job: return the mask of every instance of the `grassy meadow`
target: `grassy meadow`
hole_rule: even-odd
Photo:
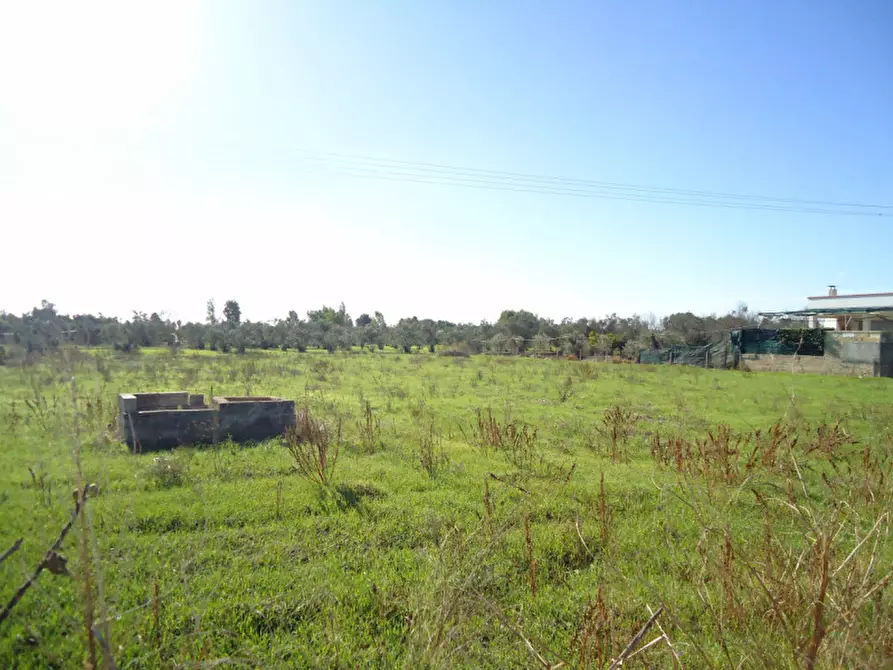
[[[135,354],[71,349],[22,367],[0,367],[0,553],[22,537],[22,546],[0,563],[0,605],[5,605],[35,569],[74,511],[73,490],[95,484],[61,549],[69,572],[45,570],[0,625],[0,667],[33,668],[106,667],[535,667],[608,668],[659,607],[657,621],[628,653],[622,667],[893,667],[893,594],[889,587],[893,549],[889,532],[893,381],[507,357],[456,357],[386,352],[221,354],[147,349]],[[282,439],[247,446],[228,443],[134,456],[113,437],[117,393],[166,390],[221,395],[276,395],[291,398],[328,429],[324,483],[304,472]]]

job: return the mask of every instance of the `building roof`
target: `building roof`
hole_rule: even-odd
[[[835,286],[829,286],[830,294],[826,295],[808,297],[806,309],[769,312],[761,312],[760,315],[766,317],[791,316],[813,316],[822,317],[866,315],[873,315],[881,319],[888,319],[893,320],[893,292],[837,294]]]
[[[852,298],[889,298],[893,297],[893,292],[881,292],[879,293],[845,294],[832,295],[812,296],[806,298],[809,300],[832,300]]]
[[[848,308],[844,307],[838,308],[828,307],[830,308],[779,311],[773,312],[760,312],[759,316],[767,317],[790,316],[837,316],[869,314],[878,316],[878,318],[885,318],[888,313],[893,319],[893,308],[889,307],[861,308]]]
[[[884,311],[893,311],[893,292],[875,293],[840,295],[831,295],[811,297],[807,299],[806,309],[817,310],[824,312],[830,310],[847,310],[851,312]]]

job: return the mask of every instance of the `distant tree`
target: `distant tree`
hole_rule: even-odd
[[[413,346],[420,346],[421,342],[421,331],[419,322],[417,317],[401,319],[396,326],[392,329],[392,333],[394,346],[406,353],[410,352]]]
[[[431,353],[434,353],[438,339],[438,323],[430,319],[424,319],[419,322],[420,333],[422,341],[428,348]]]
[[[337,311],[329,306],[324,306],[319,310],[312,310],[307,312],[308,320],[313,323],[319,323],[323,322],[340,326],[352,327],[353,325],[350,315],[346,311],[345,303],[341,303]]]
[[[497,354],[505,354],[508,343],[508,337],[504,334],[500,332],[496,332],[488,341],[488,346],[490,353]]]
[[[356,327],[364,327],[372,324],[372,318],[367,313],[363,313],[356,319],[355,323]]]
[[[180,340],[188,346],[197,349],[204,349],[206,345],[206,329],[202,324],[194,323],[185,323],[182,327]]]
[[[354,345],[353,332],[352,334],[353,329],[342,326],[338,326],[335,330],[336,343],[339,348],[346,351],[350,351]]]
[[[616,335],[612,332],[598,333],[592,330],[588,336],[588,343],[593,350],[607,357],[616,351],[614,350],[619,348],[619,341]]]
[[[501,314],[496,326],[506,335],[513,338],[521,338],[520,346],[517,339],[514,340],[519,349],[523,350],[527,341],[530,341],[540,329],[540,319],[534,314],[525,310],[513,311],[515,310],[505,310]]]
[[[213,326],[217,325],[216,309],[215,302],[213,298],[212,298],[207,301],[206,306],[206,322],[209,326]]]
[[[239,304],[236,300],[227,300],[225,304],[223,312],[226,323],[231,326],[239,326],[241,319],[241,312]]]
[[[32,308],[32,318],[39,321],[52,322],[56,320],[57,314],[54,304],[46,300],[41,300],[41,308]]]
[[[576,356],[581,359],[589,355],[593,351],[586,333],[585,321],[581,319],[577,322],[570,322],[570,320],[563,320],[561,327],[561,341],[560,350],[563,354]]]
[[[346,307],[344,302],[339,304],[338,319],[338,324],[347,327],[352,327],[353,323],[351,317],[346,311]]]
[[[309,325],[304,321],[298,319],[296,312],[290,312],[288,318],[285,323],[286,330],[285,341],[288,347],[295,348],[300,352],[305,352],[311,339],[311,334]]]
[[[690,312],[676,313],[664,318],[662,323],[664,334],[670,343],[684,344],[690,346],[702,346],[708,343],[709,339],[704,318],[697,316]]]
[[[213,352],[223,348],[224,344],[224,334],[221,328],[215,326],[208,329],[208,346]]]
[[[759,322],[758,316],[750,311],[746,303],[740,301],[735,309],[723,316],[715,319],[706,319],[709,332],[714,333],[756,326]]]
[[[635,339],[633,340],[628,340],[623,346],[622,353],[625,358],[639,363],[639,359],[641,351],[650,348],[650,339]]]
[[[538,354],[549,354],[551,351],[551,342],[549,336],[543,333],[539,333],[533,337],[533,345],[534,351]]]

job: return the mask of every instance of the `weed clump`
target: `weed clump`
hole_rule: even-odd
[[[306,479],[326,488],[332,483],[340,449],[342,428],[342,422],[338,420],[334,430],[323,421],[311,416],[309,409],[305,407],[298,415],[295,427],[288,429],[285,435],[285,445],[294,460],[297,472]]]
[[[419,462],[422,468],[430,477],[434,477],[448,462],[448,458],[443,450],[442,441],[442,436],[437,429],[433,420],[428,420],[422,427],[420,431],[418,452]]]
[[[853,438],[838,424],[831,426],[823,423],[816,428],[814,437],[802,441],[791,424],[776,422],[767,431],[759,430],[737,434],[726,423],[709,430],[703,438],[690,439],[678,436],[662,439],[659,432],[652,437],[651,452],[653,458],[663,465],[679,473],[704,477],[708,480],[734,484],[756,471],[778,474],[789,475],[793,466],[793,456],[826,461],[833,467],[848,455],[843,453],[843,447],[853,444]],[[866,473],[872,472],[865,461]]]
[[[383,445],[381,438],[381,420],[375,417],[371,404],[367,401],[363,402],[363,414],[361,418],[357,423],[357,427],[360,439],[361,450],[365,453],[373,453],[381,449]]]
[[[613,463],[625,457],[626,448],[629,441],[635,432],[639,418],[630,408],[615,405],[605,411],[602,421],[603,426],[602,431],[610,443],[610,455]]]
[[[493,416],[492,410],[488,409],[486,415],[479,409],[476,415],[476,421],[471,425],[472,441],[484,451],[491,448],[504,454],[518,469],[525,469],[533,466],[541,456],[541,452],[536,427],[522,422],[507,420],[502,423]]]
[[[187,482],[188,466],[187,460],[181,456],[166,455],[155,457],[146,472],[146,479],[156,488],[163,489],[167,489],[180,486]]]

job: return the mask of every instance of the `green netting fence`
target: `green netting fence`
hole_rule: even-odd
[[[704,346],[693,346],[677,345],[657,350],[641,350],[639,359],[641,363],[691,365],[709,368],[730,368],[737,367],[741,354],[761,354],[819,356],[824,355],[824,331],[820,329],[765,329],[753,328],[732,331],[724,334],[713,342]]]
[[[741,353],[750,354],[764,354],[818,356],[824,355],[824,348],[825,332],[821,329],[767,329],[753,328],[733,331],[729,334],[734,346],[738,346]]]
[[[730,337],[704,346],[691,346],[677,345],[666,349],[641,351],[640,356],[640,363],[689,365],[712,368],[730,368],[736,366],[739,358],[738,353],[732,345]]]

